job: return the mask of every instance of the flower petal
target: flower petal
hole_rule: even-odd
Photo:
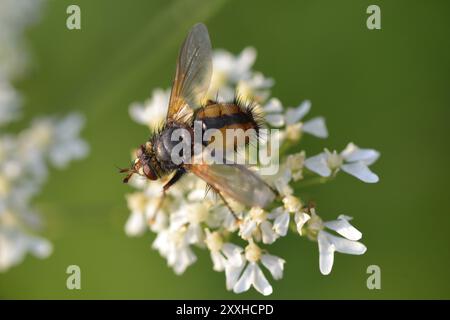
[[[284,214],[285,211],[283,206],[282,206],[272,209],[272,210],[267,216],[267,218],[273,220],[280,216],[280,215]]]
[[[273,227],[274,231],[279,235],[282,236],[286,236],[288,230],[290,218],[290,216],[288,212],[281,213],[283,214],[278,215],[274,222]]]
[[[224,243],[222,247],[222,251],[223,253],[227,259],[227,263],[232,266],[240,266],[244,263],[242,256],[243,249],[240,247],[231,243]]]
[[[28,241],[29,241],[29,243],[30,251],[37,257],[42,259],[46,258],[52,254],[53,248],[52,244],[47,240],[43,238],[31,236]]]
[[[356,162],[356,163],[345,164],[341,166],[341,169],[351,175],[354,176],[364,182],[369,183],[375,183],[379,181],[379,177],[368,168],[364,163],[360,162]]]
[[[204,237],[203,231],[200,225],[198,224],[190,224],[186,232],[185,237],[186,241],[190,244],[197,244],[199,245],[204,243],[203,239]]]
[[[280,127],[284,125],[284,116],[281,114],[267,114],[265,117],[266,122],[270,125],[274,127]]]
[[[325,120],[323,117],[316,117],[304,123],[303,127],[303,131],[320,138],[327,138],[328,136],[328,132],[326,127]]]
[[[210,254],[212,262],[213,262],[213,270],[216,271],[222,271],[225,269],[226,261],[225,257],[220,254],[220,252],[211,252]]]
[[[239,55],[236,60],[236,67],[238,73],[243,74],[246,72],[251,68],[254,63],[256,59],[256,52],[255,48],[251,47],[247,47],[243,49],[243,50]]]
[[[290,172],[292,171],[287,168],[283,169],[285,170],[279,170],[279,172],[276,177],[274,182],[273,183],[278,192],[283,195],[288,194],[290,193],[290,189],[289,184],[292,178],[292,173]]]
[[[279,99],[275,98],[271,98],[264,106],[263,109],[266,114],[269,113],[280,113],[284,110],[283,109],[282,105]]]
[[[262,236],[262,240],[264,244],[270,244],[274,242],[278,237],[277,233],[273,230],[272,225],[271,223],[267,221],[263,221],[262,223],[261,221],[260,227]]]
[[[248,291],[254,280],[255,269],[256,265],[255,263],[249,263],[239,279],[235,284],[232,290],[236,293],[241,293],[247,291]]]
[[[236,284],[243,269],[245,265],[244,263],[239,266],[232,266],[228,264],[227,264],[225,268],[226,282],[226,286],[227,290],[232,290]]]
[[[353,217],[341,214],[341,215],[338,216],[338,219],[343,219],[349,221],[350,221],[354,218]]]
[[[254,266],[252,266],[254,269],[254,274],[253,285],[256,290],[265,296],[271,295],[273,291],[272,287],[263,273],[259,266],[255,263],[250,263]]]
[[[147,121],[147,116],[143,104],[139,103],[134,103],[130,105],[129,110],[129,114],[132,119],[136,122],[141,124],[145,124]]]
[[[324,177],[328,177],[331,175],[331,171],[327,163],[327,157],[325,153],[321,153],[317,155],[309,158],[305,160],[305,166],[310,170]]]
[[[170,229],[173,230],[178,230],[184,225],[188,223],[188,212],[186,208],[186,205],[182,205],[177,211],[170,215]]]
[[[311,107],[311,105],[310,101],[306,100],[305,99],[298,107],[294,108],[288,108],[285,115],[286,123],[287,125],[294,124],[301,120],[309,111]]]
[[[323,275],[327,275],[331,272],[334,260],[334,253],[335,249],[333,245],[328,238],[329,234],[321,230],[318,235],[319,257],[319,265],[320,271]]]
[[[184,246],[184,247],[180,249],[175,252],[173,252],[173,256],[174,258],[173,263],[170,264],[177,275],[181,275],[189,266],[196,262],[197,258],[189,246]]]
[[[125,233],[129,236],[138,236],[143,234],[146,229],[147,224],[146,223],[144,214],[140,212],[134,211],[130,214],[130,215],[125,225]]]
[[[362,161],[364,164],[369,165],[373,164],[378,158],[379,158],[380,154],[379,152],[373,149],[364,149],[360,148],[354,144],[353,143],[349,143],[345,149],[341,152],[341,154],[347,162],[351,162]]]
[[[294,220],[296,224],[297,230],[300,236],[301,234],[302,236],[302,229],[304,225],[311,217],[307,214],[303,212],[297,212],[294,217]]]
[[[262,264],[269,270],[275,280],[277,280],[282,279],[285,260],[282,259],[276,256],[271,255],[267,254],[263,254],[265,255],[262,255],[261,260]]]
[[[359,242],[350,240],[332,235],[328,233],[327,232],[327,237],[329,242],[333,244],[333,246],[337,252],[343,253],[345,254],[360,255],[364,254],[367,250],[366,246]]]
[[[328,228],[335,231],[344,237],[350,240],[356,241],[362,238],[362,233],[359,231],[348,222],[349,221],[345,219],[341,219],[330,221],[324,222],[324,225]]]
[[[187,198],[188,200],[194,202],[194,201],[198,201],[201,202],[204,198],[205,200],[205,191],[203,187],[203,189],[199,188],[193,190],[188,193]]]
[[[256,221],[250,219],[245,221],[240,225],[240,236],[244,239],[249,239],[252,235],[252,234],[256,227]]]

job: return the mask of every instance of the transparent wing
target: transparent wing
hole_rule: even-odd
[[[198,107],[202,99],[206,94],[210,83],[212,72],[212,68],[211,45],[207,29],[204,24],[200,23],[193,26],[183,44],[180,51],[178,58],[175,77],[172,88],[167,116],[167,120],[175,120],[180,117],[180,113]]]
[[[224,195],[230,197],[239,202],[248,206],[256,206],[264,208],[274,200],[275,194],[265,182],[255,173],[251,171],[244,166],[236,164],[214,164],[210,165],[204,164],[193,164],[191,165],[186,165],[186,168],[205,181],[218,191]]]

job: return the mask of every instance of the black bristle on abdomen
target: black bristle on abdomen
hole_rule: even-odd
[[[263,114],[258,108],[258,104],[254,101],[249,99],[245,99],[241,96],[237,94],[234,98],[233,103],[239,107],[248,117],[250,122],[252,122],[257,135],[257,139],[260,139],[260,129],[264,127],[265,120]]]

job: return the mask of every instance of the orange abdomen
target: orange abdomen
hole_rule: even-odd
[[[220,130],[224,139],[227,135],[227,130],[231,130],[230,134],[237,133],[237,129],[240,129],[244,131],[251,132],[246,130],[253,129],[252,134],[257,136],[261,125],[257,113],[256,115],[253,106],[242,106],[239,102],[227,103],[219,103],[211,102],[211,103],[197,111],[195,115],[195,121],[201,121],[204,132],[208,129],[216,129]],[[232,143],[236,148],[237,138],[232,141],[227,142],[224,140],[227,145]],[[247,136],[245,138],[245,143],[247,144],[251,137]]]

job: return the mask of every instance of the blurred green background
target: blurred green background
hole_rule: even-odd
[[[149,233],[140,238],[126,238],[123,227],[129,213],[124,196],[132,188],[122,184],[114,166],[129,164],[129,151],[147,138],[148,130],[129,119],[127,108],[132,101],[142,101],[150,95],[152,88],[170,86],[178,48],[191,25],[200,21],[207,23],[214,48],[224,48],[236,53],[249,44],[258,49],[256,68],[277,81],[272,94],[288,105],[296,105],[305,98],[313,101],[313,115],[325,115],[331,136],[326,141],[305,137],[298,148],[305,148],[315,155],[325,146],[341,150],[350,140],[363,147],[372,147],[381,151],[382,157],[373,167],[382,180],[377,185],[367,185],[347,175],[341,175],[333,183],[307,189],[299,189],[299,194],[315,199],[324,218],[332,219],[342,212],[355,217],[354,223],[364,234],[363,241],[368,247],[367,254],[358,257],[336,254],[332,275],[322,276],[319,271],[317,245],[293,235],[276,242],[271,251],[287,260],[282,281],[272,281],[275,299],[344,298],[370,299],[391,298],[450,298],[450,208],[448,192],[450,152],[448,148],[450,88],[450,1],[389,1],[341,0],[277,1],[197,0],[159,1],[55,0],[48,2],[41,22],[28,31],[27,39],[33,60],[31,72],[16,85],[26,98],[25,115],[17,127],[26,126],[34,116],[44,114],[64,114],[71,110],[81,110],[87,117],[87,125],[82,136],[92,145],[89,159],[73,163],[68,171],[54,171],[36,203],[47,223],[45,234],[54,244],[56,250],[50,258],[42,261],[28,256],[24,263],[0,275],[0,298],[97,298],[178,299],[263,298],[253,290],[239,296],[225,291],[224,274],[212,271],[207,251],[197,250],[199,261],[181,276],[176,276],[157,252],[149,249],[154,236]],[[70,31],[65,28],[68,4],[80,4],[82,16],[82,31]],[[82,272],[82,290],[67,290],[65,269],[70,264],[80,265]],[[382,31],[366,29],[366,8],[371,4],[379,4],[382,14]],[[369,291],[366,286],[366,267],[373,264],[380,265],[382,273],[382,289]]]

